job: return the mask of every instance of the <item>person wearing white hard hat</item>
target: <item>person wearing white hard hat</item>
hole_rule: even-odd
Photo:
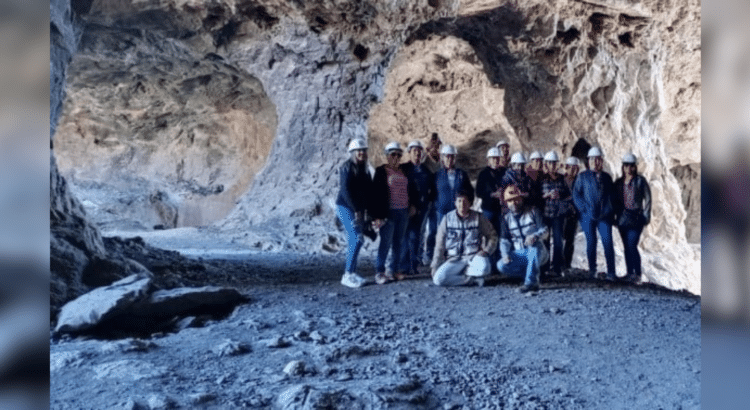
[[[499,245],[501,257],[497,264],[498,271],[504,275],[524,278],[524,282],[519,291],[522,293],[539,290],[539,282],[540,268],[548,259],[548,252],[543,242],[548,234],[547,228],[542,221],[542,217],[536,209],[524,205],[524,197],[516,186],[510,185],[504,192],[504,198],[509,210],[503,217]]]
[[[597,231],[599,232],[604,250],[607,268],[606,279],[612,281],[617,279],[616,273],[612,229],[614,218],[613,200],[614,186],[611,176],[603,170],[603,160],[601,150],[597,147],[592,147],[588,153],[589,170],[581,172],[575,180],[573,188],[573,199],[579,214],[581,228],[586,236],[589,273],[592,277],[597,277],[596,251],[597,239]]]
[[[623,279],[630,282],[639,283],[642,275],[640,254],[638,248],[640,237],[645,226],[650,222],[651,212],[651,194],[649,184],[643,176],[638,174],[636,157],[631,153],[626,153],[622,159],[622,176],[614,182],[615,191],[614,200],[615,219],[623,244],[627,271]]]
[[[525,169],[527,175],[534,180],[541,177],[543,172],[542,166],[543,160],[543,156],[540,151],[533,151],[528,158],[528,162]]]
[[[478,174],[476,185],[476,194],[481,200],[481,209],[483,214],[492,224],[495,230],[499,232],[500,226],[500,218],[502,214],[502,205],[501,201],[502,193],[502,179],[506,169],[500,165],[501,161],[501,154],[498,148],[494,147],[487,150],[487,166]],[[493,264],[498,260],[498,252],[496,251],[491,254],[490,260]]]
[[[542,179],[544,174],[543,165],[543,154],[539,151],[533,151],[529,156],[524,170],[530,182],[529,196],[525,200],[527,206],[533,206],[543,213],[544,205],[544,200],[542,197]]]
[[[524,198],[528,199],[531,189],[531,181],[525,173],[526,158],[522,152],[516,152],[511,156],[509,169],[507,169],[502,179],[501,187],[504,193],[507,187],[512,185],[517,187]],[[507,212],[507,205],[503,199],[503,214]]]
[[[556,276],[561,276],[565,265],[564,261],[563,250],[564,244],[563,233],[564,223],[566,218],[570,213],[570,206],[571,194],[569,189],[562,174],[558,173],[557,167],[559,159],[555,151],[549,151],[544,158],[544,169],[545,173],[542,179],[542,197],[544,201],[543,213],[545,226],[546,225],[551,233],[552,245],[552,252],[551,265],[552,274]],[[545,271],[549,269],[549,263],[547,263],[541,271]],[[548,250],[550,247],[550,241],[548,238],[546,242]]]
[[[575,236],[579,226],[579,217],[578,212],[574,205],[572,195],[568,202],[569,208],[569,212],[565,220],[563,231],[563,239],[564,247],[563,251],[564,263],[564,272],[568,270],[572,267],[572,263],[574,251]],[[579,172],[580,163],[577,157],[572,156],[566,159],[564,176],[567,187],[572,192],[574,182]]]
[[[422,252],[422,235],[428,211],[435,197],[435,176],[423,162],[424,150],[421,142],[414,140],[407,146],[410,161],[401,165],[401,169],[407,177],[410,188],[413,193],[411,205],[414,211],[410,213],[405,239],[406,243],[402,246],[401,265],[405,271],[396,272],[395,276],[396,280],[403,280],[406,275],[418,275],[418,267],[421,262]]]
[[[432,259],[434,250],[438,218],[436,202],[436,194],[429,206],[427,213],[427,220],[425,227],[422,254],[422,264],[428,266]],[[436,176],[437,172],[441,169],[440,150],[442,146],[442,141],[437,133],[433,132],[430,137],[428,143],[425,148],[426,153],[424,163],[431,172]]]
[[[456,194],[455,209],[447,213],[440,223],[437,231],[435,251],[431,265],[431,274],[434,284],[441,286],[455,286],[468,285],[474,283],[483,286],[485,277],[491,273],[491,263],[488,256],[497,247],[497,234],[489,221],[481,213],[471,209],[474,197],[473,191],[462,187]]]
[[[509,153],[510,146],[509,142],[504,139],[499,141],[496,145],[500,152],[500,166],[504,168],[508,168],[510,160],[510,151]]]
[[[406,271],[406,267],[401,266],[401,253],[408,222],[412,192],[410,194],[408,179],[399,165],[403,154],[403,150],[398,142],[390,142],[385,146],[386,163],[376,168],[373,184],[373,196],[372,215],[375,220],[376,226],[379,226],[380,241],[375,264],[376,273],[375,280],[379,285],[394,280],[394,273]],[[386,262],[389,251],[392,257],[386,270]]]
[[[345,271],[341,280],[342,285],[354,288],[358,288],[365,284],[366,280],[356,273],[358,256],[364,241],[363,235],[367,228],[366,217],[371,203],[372,183],[372,177],[368,171],[367,156],[368,147],[366,141],[360,138],[350,140],[348,147],[351,157],[339,169],[340,182],[339,191],[336,202],[337,208],[337,216],[343,225],[347,235],[347,255]]]
[[[452,145],[446,144],[441,147],[441,160],[443,167],[436,173],[436,182],[437,196],[436,200],[437,220],[438,225],[447,213],[455,209],[456,193],[461,189],[471,190],[473,195],[474,190],[470,181],[469,176],[465,171],[456,167],[457,149]]]

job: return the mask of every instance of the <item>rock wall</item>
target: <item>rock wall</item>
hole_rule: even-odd
[[[576,144],[598,144],[604,149],[607,169],[619,175],[619,156],[626,150],[634,150],[655,194],[654,218],[642,240],[648,279],[669,287],[700,293],[699,248],[686,242],[686,203],[680,199],[686,188],[696,194],[695,178],[677,179],[671,170],[690,165],[699,169],[700,83],[700,6],[698,2],[639,1],[549,2],[463,1],[327,1],[311,3],[276,1],[159,1],[132,4],[111,0],[99,0],[85,15],[94,40],[81,58],[77,95],[90,106],[65,108],[72,120],[66,139],[72,141],[77,132],[86,142],[73,144],[80,154],[96,148],[96,126],[81,134],[72,124],[97,124],[94,118],[116,109],[115,103],[102,104],[100,96],[116,94],[93,74],[102,55],[110,66],[122,70],[118,91],[132,100],[141,86],[150,96],[139,101],[139,108],[119,107],[128,120],[109,120],[108,137],[99,140],[135,148],[134,157],[147,158],[149,171],[160,169],[175,190],[176,166],[164,153],[178,152],[195,159],[193,169],[200,186],[210,188],[210,166],[202,165],[210,154],[202,148],[175,150],[187,127],[206,126],[205,140],[221,132],[209,124],[253,122],[272,128],[271,106],[276,110],[275,135],[269,148],[267,138],[245,152],[234,136],[216,146],[224,157],[248,155],[267,158],[235,209],[214,226],[241,244],[263,243],[263,248],[305,251],[341,248],[345,242],[329,205],[339,187],[335,170],[346,157],[345,146],[349,138],[369,135],[373,164],[380,164],[380,146],[392,138],[404,142],[434,132],[476,154],[501,137],[511,138],[514,149],[556,149],[568,155]],[[200,118],[185,110],[182,122],[169,120],[161,131],[158,117],[183,94],[168,90],[191,70],[195,65],[196,77],[233,72],[244,80],[238,91],[259,94],[260,110],[239,109],[235,118],[213,113],[219,103],[202,96],[197,106],[210,113]],[[99,169],[117,169],[106,161],[85,171],[71,161],[67,173],[92,176]],[[472,162],[469,156],[462,159],[478,170],[483,164],[483,155]],[[250,164],[235,160],[230,167],[253,169]],[[122,42],[102,41],[108,31]],[[116,130],[140,127],[140,131],[121,134]],[[149,85],[162,78],[168,87]],[[128,173],[141,173],[133,161]],[[159,68],[165,58],[173,69]],[[258,79],[263,89],[247,85]],[[159,143],[143,143],[146,135]],[[219,89],[233,89],[229,81]],[[153,100],[166,99],[164,107]]]
[[[71,63],[65,107],[58,127],[55,148],[61,173],[73,184],[89,213],[105,229],[112,225],[121,226],[125,218],[136,229],[166,228],[207,225],[226,216],[241,195],[246,193],[254,177],[265,161],[276,129],[276,111],[257,79],[223,62],[223,58],[213,53],[198,55],[185,45],[147,31],[88,24],[85,28],[78,53]]]

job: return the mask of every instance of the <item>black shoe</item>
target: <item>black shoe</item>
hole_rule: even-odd
[[[539,285],[537,284],[532,284],[528,285],[524,285],[518,289],[519,293],[525,293],[533,291],[538,291],[539,289]]]

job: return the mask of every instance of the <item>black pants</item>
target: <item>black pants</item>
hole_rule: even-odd
[[[576,215],[566,217],[563,226],[563,251],[564,269],[569,269],[571,266],[573,255],[575,238],[578,228],[579,223]]]

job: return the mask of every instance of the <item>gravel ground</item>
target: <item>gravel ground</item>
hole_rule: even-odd
[[[189,282],[233,285],[251,297],[225,320],[194,320],[194,326],[175,333],[161,333],[145,339],[100,340],[82,337],[50,341],[51,409],[279,408],[284,409],[506,409],[699,408],[701,401],[700,297],[648,285],[636,286],[575,279],[544,283],[540,292],[519,295],[517,281],[494,277],[483,287],[438,288],[425,275],[400,282],[349,289],[338,284],[343,266],[342,256],[266,254],[233,252],[196,254],[176,271],[204,266]],[[373,277],[372,260],[366,257],[361,260],[361,273]]]

